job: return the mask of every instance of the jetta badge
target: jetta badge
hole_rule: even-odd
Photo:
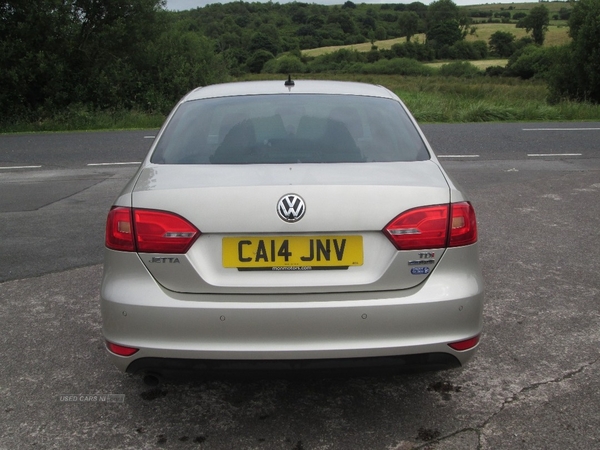
[[[306,210],[304,201],[301,197],[295,194],[285,194],[278,202],[277,207],[277,211],[280,218],[285,221],[291,223],[296,222],[301,219],[304,215]]]

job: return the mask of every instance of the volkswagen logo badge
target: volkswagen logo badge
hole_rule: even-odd
[[[306,210],[305,204],[302,198],[295,194],[285,194],[278,202],[277,207],[277,211],[280,218],[285,221],[291,223],[299,221],[304,215]]]

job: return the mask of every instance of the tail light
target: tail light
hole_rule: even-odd
[[[114,250],[127,251],[131,252],[135,251],[135,244],[133,234],[132,220],[130,208],[116,207],[111,209],[108,215],[106,227],[105,240],[106,247]]]
[[[162,211],[116,207],[109,212],[106,229],[106,246],[111,249],[123,251],[152,253],[185,254],[200,234],[199,230],[185,219],[173,213]]]
[[[463,246],[471,244],[477,241],[477,232],[476,219],[473,207],[467,202],[421,207],[406,211],[395,218],[382,230],[398,250],[416,250]]]
[[[477,242],[477,228],[475,212],[471,204],[467,202],[463,202],[461,203],[456,203],[451,205],[452,214],[451,215],[452,219],[450,229],[449,247],[454,247],[468,245]]]

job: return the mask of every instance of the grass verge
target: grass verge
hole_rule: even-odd
[[[327,74],[291,75],[296,79],[324,79],[354,81],[383,85],[398,95],[406,104],[418,121],[424,123],[458,123],[462,122],[525,121],[535,122],[552,121],[600,121],[600,105],[564,101],[553,105],[547,104],[547,85],[540,81],[525,81],[514,78],[494,78],[490,77],[462,78],[433,76],[427,77],[388,75]],[[82,108],[71,108],[51,119],[0,125],[0,133],[116,129],[146,129],[159,127],[165,118],[163,114],[121,111],[115,112],[90,112]],[[281,79],[282,84],[285,77],[269,74],[243,76],[240,80]]]
[[[7,123],[0,123],[0,133],[52,132],[65,131],[117,130],[122,129],[148,129],[160,127],[165,118],[164,114],[123,110],[115,111],[92,111],[80,105],[76,105],[60,112],[51,117],[42,117],[35,119],[23,119]]]
[[[405,103],[419,122],[426,123],[459,123],[470,122],[515,121],[600,121],[600,105],[564,101],[554,105],[547,104],[547,85],[541,81],[526,81],[515,78],[478,77],[469,79],[450,77],[419,77],[388,75],[329,74],[302,74],[294,78],[345,80],[363,82],[385,86],[399,96]],[[273,75],[263,74],[243,77],[244,80],[273,79]]]

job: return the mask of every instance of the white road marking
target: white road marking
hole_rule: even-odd
[[[582,153],[568,153],[558,154],[546,153],[544,154],[527,154],[528,157],[556,157],[575,156],[582,156]]]
[[[4,170],[19,169],[32,169],[39,168],[43,167],[40,165],[36,165],[38,166],[18,166],[4,167],[0,167],[0,170]]]
[[[88,166],[101,166],[120,165],[138,165],[142,162],[109,162],[105,163],[92,163],[86,165]]]
[[[476,158],[480,157],[480,155],[435,155],[439,158]]]
[[[532,128],[530,129],[524,128],[523,131],[600,131],[600,128]]]
[[[144,139],[153,139],[157,136],[149,135],[148,136],[144,136]]]

